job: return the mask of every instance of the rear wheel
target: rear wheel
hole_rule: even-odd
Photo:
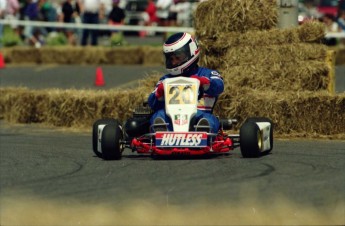
[[[101,142],[102,158],[106,160],[116,160],[121,159],[122,151],[123,150],[122,146],[123,136],[121,128],[120,128],[118,123],[114,125],[113,124],[109,124],[104,127],[102,133]]]
[[[260,130],[258,126],[255,122],[246,122],[241,126],[240,131],[240,147],[242,155],[245,158],[255,158],[260,156],[261,154],[262,142]]]
[[[98,150],[98,139],[99,135],[98,132],[98,127],[101,125],[116,125],[117,121],[114,119],[99,119],[93,124],[92,139],[93,147],[93,151],[98,157],[102,158],[102,154],[100,150]]]
[[[246,120],[246,122],[269,122],[271,124],[270,133],[270,149],[266,151],[265,152],[265,153],[269,153],[273,148],[273,132],[274,128],[272,120],[268,119],[270,118],[262,117],[251,117]]]

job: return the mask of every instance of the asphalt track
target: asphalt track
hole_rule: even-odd
[[[123,88],[135,88],[138,83],[137,79],[142,79],[153,73],[165,74],[165,69],[161,66],[124,65],[42,65],[34,66],[30,65],[14,66],[9,65],[4,69],[0,69],[0,87],[17,86],[27,87],[31,89],[62,88],[60,89],[100,89]],[[335,85],[336,92],[345,92],[345,65],[335,67],[336,87]],[[99,87],[94,85],[97,66],[102,69],[105,86]]]
[[[345,141],[337,140],[306,140],[302,139],[286,140],[276,140],[272,154],[256,159],[244,159],[236,148],[231,154],[204,158],[165,159],[157,160],[126,150],[121,161],[104,161],[94,156],[91,147],[91,134],[87,132],[69,131],[56,128],[49,128],[38,125],[12,125],[0,120],[0,225],[7,225],[172,225],[216,225],[244,224],[248,225],[269,224],[281,225],[336,224],[345,224]],[[106,89],[115,87],[130,88],[137,84],[132,80],[144,77],[149,73],[160,69],[156,67],[124,66],[102,66],[106,82],[106,87],[97,87],[93,86],[95,66],[72,67],[68,66],[23,66],[21,67],[9,67],[1,71],[1,87],[19,85],[35,89],[47,88]],[[345,90],[344,80],[341,81],[338,91]]]

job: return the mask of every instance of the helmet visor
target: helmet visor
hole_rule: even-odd
[[[182,65],[188,61],[192,58],[191,53],[189,46],[189,42],[182,47],[172,52],[170,52],[164,53],[165,57],[165,62],[167,70],[168,69],[172,69],[178,67]]]

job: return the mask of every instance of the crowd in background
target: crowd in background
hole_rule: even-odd
[[[94,24],[106,24],[117,25],[124,24],[131,25],[133,24],[129,17],[131,7],[130,2],[140,0],[0,0],[0,19],[40,21]],[[195,9],[198,3],[206,0],[141,0],[145,6],[141,13],[139,21],[136,21],[136,25],[153,26],[176,26],[189,27],[193,26],[192,13]],[[45,39],[50,33],[63,33],[70,45],[98,45],[98,39],[102,31],[86,29],[81,30],[43,27],[21,26],[12,25],[12,28],[24,43],[38,47],[44,45]],[[338,9],[336,14],[326,13],[322,13],[318,10],[314,0],[304,0],[299,6],[299,20],[301,23],[310,19],[317,19],[325,23],[328,32],[345,32],[345,9],[340,6],[344,4],[344,0],[340,0]],[[153,32],[139,32],[139,36],[154,35]],[[0,38],[4,27],[0,24]],[[333,44],[334,39],[331,39],[328,44]],[[112,33],[108,31],[107,34]]]
[[[0,19],[39,21],[74,23],[97,24],[110,24],[114,25],[125,24],[130,24],[130,21],[126,21],[126,6],[130,0],[0,0]],[[141,14],[142,20],[136,25],[155,26],[192,26],[191,21],[192,4],[204,1],[202,0],[164,0],[145,0],[145,9]],[[67,39],[69,45],[97,45],[99,35],[103,33],[98,30],[82,29],[84,30],[51,28],[47,27],[18,26],[12,25],[12,29],[19,35],[23,42],[33,46],[39,47],[44,45],[44,38],[52,32],[63,32]],[[0,38],[4,27],[0,24]],[[141,35],[150,35],[150,33],[141,33]]]
[[[298,19],[300,23],[303,23],[310,20],[319,20],[325,24],[326,32],[345,32],[345,0],[341,0],[333,1],[332,0],[326,1],[304,0],[299,6],[299,17]],[[338,39],[334,38],[324,38],[324,44],[329,45],[338,45]]]

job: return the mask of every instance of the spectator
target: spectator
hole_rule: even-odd
[[[112,0],[112,5],[113,3],[112,9],[108,16],[108,24],[111,25],[123,25],[124,23],[125,15],[125,11],[121,8],[119,6],[120,1],[118,0]],[[118,45],[122,43],[123,37],[122,32],[118,32],[117,30],[112,30],[111,33],[111,42],[112,44],[116,43],[116,45]]]
[[[171,5],[169,9],[168,21],[168,25],[171,26],[176,26],[177,24],[177,16],[176,5],[179,0],[173,0]]]
[[[34,46],[38,48],[42,46],[44,42],[43,35],[45,32],[43,28],[34,28],[31,26],[26,26],[24,32],[25,37],[28,43],[29,44]],[[25,20],[37,21],[41,19],[42,17],[40,14],[39,2],[35,2],[32,0],[27,0],[27,6],[26,6],[24,14]]]
[[[46,0],[40,0],[39,3],[40,9],[40,13],[41,17],[40,20],[50,22],[56,22],[57,20],[57,10],[55,5],[54,5],[50,2]],[[53,28],[47,28],[47,32],[50,32],[56,30]]]
[[[41,18],[39,6],[39,3],[35,1],[31,0],[27,0],[27,7],[25,9],[24,16],[25,14],[25,19],[35,21],[40,20]]]
[[[101,0],[101,3],[104,9],[103,14],[104,12],[104,18],[102,19],[106,20],[103,22],[107,23],[108,17],[113,7],[113,0]],[[118,1],[120,4],[120,0]]]
[[[167,26],[171,25],[169,23],[170,17],[169,19],[170,8],[173,4],[174,3],[173,0],[159,0],[156,2],[157,14],[158,22],[160,26]],[[165,40],[167,37],[167,32],[163,32],[163,39]]]
[[[339,12],[339,16],[337,21],[340,33],[341,32],[345,32],[345,8],[344,10],[340,10]],[[345,38],[341,38],[339,41],[340,45],[345,46]]]
[[[28,1],[26,0],[19,0],[20,4],[19,15],[19,20],[25,20],[25,13],[28,3]],[[26,38],[25,33],[25,26],[21,25],[18,28],[18,33],[22,41],[25,41]]]
[[[79,15],[78,10],[78,2],[76,2],[73,4],[72,0],[66,0],[62,3],[61,14],[62,12],[60,20],[65,23],[74,23],[76,22],[75,17],[76,19]],[[64,30],[64,32],[70,45],[76,45],[76,39],[74,30],[68,28]]]
[[[112,0],[113,3],[111,12],[109,13],[108,18],[108,24],[115,25],[120,25],[124,24],[125,14],[125,13],[123,9],[119,7],[119,4],[120,0]]]
[[[322,22],[324,23],[326,28],[326,32],[338,32],[338,25],[335,21],[335,19],[333,15],[331,14],[325,14],[322,18]],[[334,46],[337,45],[337,39],[335,38],[324,38],[323,43],[330,46]]]
[[[7,7],[7,0],[0,0],[0,18],[4,18],[6,9]]]
[[[306,0],[302,6],[302,8],[300,9],[304,15],[304,18],[302,22],[313,19],[317,19],[316,20],[322,17],[322,14],[320,13],[312,0]]]
[[[3,19],[5,15],[6,5],[7,5],[6,2],[8,0],[0,0],[0,19]],[[3,26],[4,25],[0,24],[0,37],[3,37]],[[2,46],[2,42],[0,40],[0,47]]]
[[[20,6],[18,0],[7,0],[7,4],[5,12],[5,17],[8,21],[9,20],[15,21],[19,19],[19,12]],[[11,26],[12,30],[18,35],[20,35],[20,30],[17,24],[16,26],[14,22]],[[0,36],[1,38],[1,34]]]
[[[345,32],[345,10],[342,10],[339,12],[339,16],[337,20],[338,26],[339,27],[339,31]]]
[[[170,8],[173,4],[174,3],[173,0],[158,0],[156,4],[157,12],[156,11],[159,22],[159,25],[162,26],[168,26],[169,24],[169,16]]]
[[[153,0],[147,0],[148,3],[146,9],[145,8],[146,16],[145,25],[148,26],[156,26],[158,23],[157,13],[157,9],[155,4]],[[152,32],[148,32],[144,35],[148,35],[153,36],[156,34],[153,31]]]
[[[20,7],[18,0],[7,0],[6,14],[6,18],[9,19],[18,19],[18,14]]]
[[[178,26],[189,27],[191,26],[191,16],[192,6],[190,2],[186,0],[180,0],[176,5],[175,9],[177,13],[177,24]]]
[[[7,8],[7,0],[0,0],[0,18],[3,19],[5,15],[5,12]]]
[[[147,0],[148,3],[145,11],[147,14],[148,15],[148,19],[146,25],[150,26],[155,25],[156,25],[158,21],[157,14],[157,9],[155,4],[153,0]]]
[[[99,24],[100,17],[102,14],[103,7],[102,4],[100,0],[81,0],[82,10],[81,10],[83,14],[82,18],[82,22],[85,24]],[[82,33],[81,46],[86,46],[88,42],[88,39],[90,33],[91,35],[91,45],[96,46],[98,43],[98,31],[95,29],[84,29]]]

